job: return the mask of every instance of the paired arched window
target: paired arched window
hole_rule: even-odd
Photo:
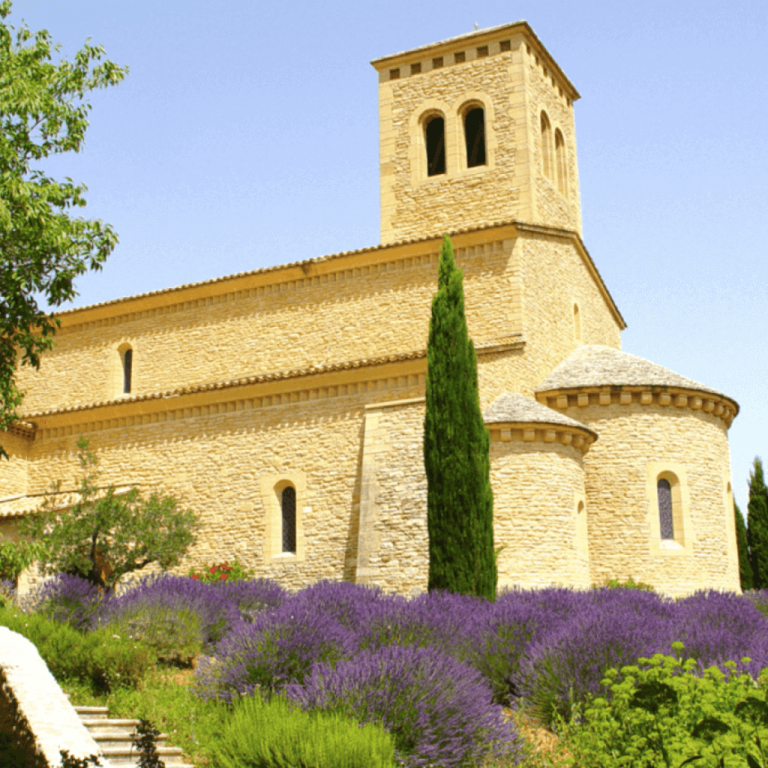
[[[665,478],[660,478],[657,482],[657,491],[659,515],[660,533],[661,540],[674,540],[675,536],[674,525],[674,516],[672,490],[671,483]]]
[[[555,153],[557,176],[557,183],[558,189],[563,195],[567,195],[567,168],[566,161],[565,144],[562,132],[558,128],[555,132]]]
[[[281,497],[282,537],[282,552],[287,553],[296,553],[296,489],[289,485],[282,490]]]
[[[550,122],[546,112],[542,111],[540,117],[541,143],[542,162],[544,175],[551,181],[553,178],[553,146],[552,132]]]
[[[445,121],[443,117],[436,115],[428,119],[425,125],[425,139],[427,155],[427,168],[428,176],[434,176],[446,173],[445,148]]]
[[[458,134],[456,120],[458,120],[464,135],[464,149],[466,153],[466,169],[488,165],[488,151],[485,118],[485,109],[482,103],[473,102],[465,105],[457,110],[455,118],[453,114],[446,115],[442,109],[434,108],[422,114],[419,121],[423,133],[424,149],[426,156],[426,176],[431,177],[448,174],[450,165],[450,174],[459,169],[452,166],[461,164],[458,148],[453,143]]]
[[[485,127],[484,118],[484,110],[480,107],[475,106],[469,109],[464,116],[464,128],[466,149],[467,165],[468,168],[486,165]]]

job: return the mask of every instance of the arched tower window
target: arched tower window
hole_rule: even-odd
[[[565,151],[565,144],[563,136],[559,128],[555,132],[555,151],[557,171],[557,183],[558,189],[563,195],[567,195],[567,171]]]
[[[577,303],[574,303],[573,308],[573,328],[574,340],[581,343],[582,337],[581,324],[581,320],[579,307]]]
[[[281,495],[282,529],[282,552],[296,553],[296,491],[294,487],[289,485],[284,488]]]
[[[661,540],[674,540],[674,520],[672,494],[672,489],[669,480],[661,477],[657,482],[657,490],[660,528]]]
[[[133,350],[130,347],[121,352],[122,363],[123,383],[123,393],[130,393],[132,386],[132,354]]]
[[[541,134],[541,145],[543,172],[548,179],[552,180],[553,176],[553,154],[551,125],[546,112],[542,111],[540,116]]]
[[[480,107],[473,107],[467,111],[464,117],[464,125],[467,156],[467,167],[469,168],[486,165],[485,129],[484,120],[484,110]]]
[[[427,155],[427,168],[428,176],[446,174],[445,132],[445,122],[443,117],[436,115],[428,119],[425,125],[425,139]]]

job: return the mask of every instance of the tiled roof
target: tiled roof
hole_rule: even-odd
[[[678,387],[726,396],[702,384],[682,376],[666,368],[639,357],[614,348],[601,345],[585,345],[580,347],[569,357],[553,370],[551,374],[536,388],[536,392],[575,388],[607,386],[649,386]]]
[[[495,400],[483,414],[485,424],[498,423],[541,423],[566,426],[582,429],[595,435],[597,434],[584,424],[562,414],[530,398],[518,393],[504,393]]]

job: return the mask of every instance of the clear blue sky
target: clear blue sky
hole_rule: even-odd
[[[763,0],[650,0],[523,0],[519,2],[428,0],[295,2],[168,0],[16,0],[10,21],[25,19],[33,30],[47,28],[70,58],[88,37],[106,48],[108,57],[132,70],[121,86],[96,94],[85,151],[53,163],[48,169],[89,185],[87,216],[113,223],[121,241],[103,271],[80,279],[77,306],[379,243],[377,80],[369,60],[489,26],[526,19],[583,96],[575,108],[585,242],[627,323],[622,348],[732,396],[742,407],[729,432],[736,500],[746,514],[748,472],[756,454],[768,459],[767,249],[768,237],[768,4]]]

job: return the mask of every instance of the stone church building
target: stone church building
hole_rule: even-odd
[[[373,61],[378,77],[380,128],[381,244],[158,291],[63,312],[55,349],[44,356],[40,370],[20,369],[20,384],[27,390],[22,423],[0,438],[11,459],[0,464],[0,532],[13,536],[14,520],[35,510],[54,478],[73,488],[78,474],[76,439],[85,434],[101,459],[102,482],[172,493],[201,517],[203,528],[180,571],[237,558],[258,574],[295,588],[321,579],[349,580],[410,594],[427,588],[426,480],[422,455],[427,336],[442,233],[450,232],[464,280],[468,329],[477,349],[481,404],[491,436],[491,466],[500,586],[592,585],[613,578],[642,580],[673,596],[705,587],[740,590],[727,431],[739,408],[732,398],[620,349],[625,322],[583,242],[573,107],[580,95],[525,21],[476,32]]]

